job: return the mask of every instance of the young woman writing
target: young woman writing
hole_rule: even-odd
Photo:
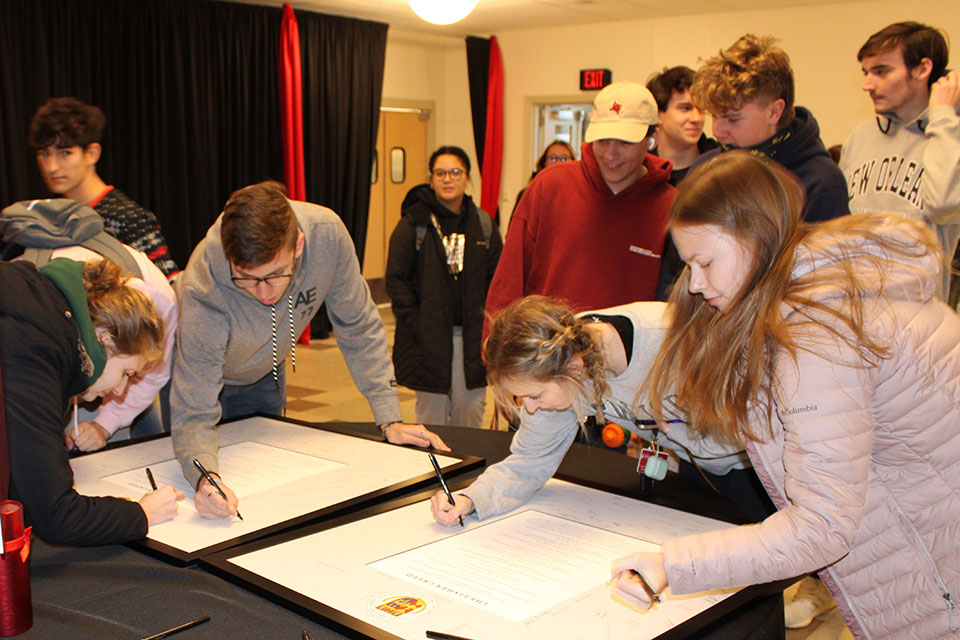
[[[746,152],[726,152],[697,170],[680,185],[669,228],[686,267],[672,293],[670,327],[643,391],[654,415],[668,415],[659,394],[669,389],[689,414],[691,425],[716,440],[743,444],[778,511],[761,524],[666,541],[660,554],[637,553],[613,564],[617,591],[643,606],[651,602],[629,570],[639,571],[656,591],[668,585],[675,594],[778,580],[817,571],[834,597],[852,633],[859,638],[947,638],[960,622],[953,600],[960,590],[960,318],[936,297],[939,254],[934,237],[919,223],[884,214],[847,216],[811,228],[800,223],[804,189],[780,166]]]

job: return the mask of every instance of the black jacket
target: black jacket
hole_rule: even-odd
[[[415,390],[442,393],[450,392],[452,369],[452,336],[454,323],[463,325],[465,379],[468,389],[486,386],[486,376],[481,357],[481,343],[486,295],[502,250],[502,240],[495,226],[486,242],[479,216],[489,214],[477,208],[470,197],[465,195],[460,215],[452,212],[438,201],[429,185],[425,184],[412,188],[403,201],[401,219],[391,236],[386,273],[386,286],[396,320],[396,333],[393,351],[393,360],[398,383]],[[441,239],[431,223],[430,213],[435,214],[445,235],[461,232],[465,235],[464,269],[456,279],[449,272]],[[416,247],[417,225],[426,225],[426,231],[419,252]]]
[[[53,283],[28,262],[0,263],[0,352],[9,457],[10,498],[23,503],[26,526],[32,525],[36,534],[52,544],[87,545],[120,543],[144,537],[148,529],[146,516],[138,504],[117,498],[80,496],[73,488],[73,476],[63,438],[63,420],[70,398],[88,388],[78,347],[79,333],[67,300]]]

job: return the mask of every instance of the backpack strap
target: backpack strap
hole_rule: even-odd
[[[423,243],[426,234],[427,228],[426,224],[416,224],[416,251],[419,252]]]

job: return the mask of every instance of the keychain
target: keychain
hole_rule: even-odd
[[[652,439],[649,446],[641,450],[636,472],[654,480],[663,480],[666,475],[668,464],[667,462],[668,454],[660,449],[658,432],[654,430]]]

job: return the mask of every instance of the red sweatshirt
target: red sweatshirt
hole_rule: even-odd
[[[659,276],[666,225],[676,190],[669,184],[671,163],[648,153],[644,162],[647,172],[639,181],[615,195],[604,181],[590,143],[582,145],[582,160],[555,165],[539,173],[524,193],[514,213],[499,264],[487,294],[486,309],[491,316],[524,295],[541,294],[564,299],[578,311],[605,308],[636,301],[654,300]]]

